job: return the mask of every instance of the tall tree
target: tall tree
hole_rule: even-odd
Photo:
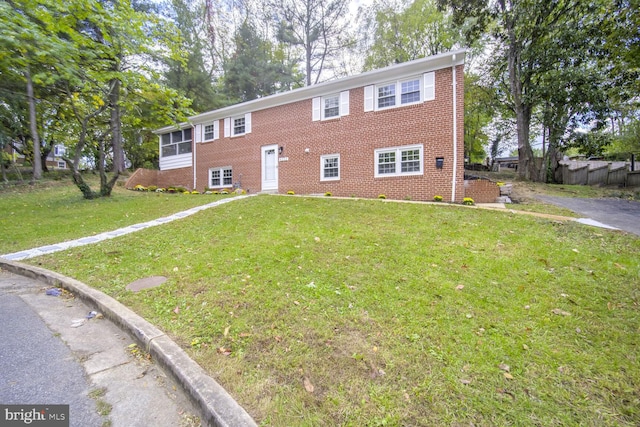
[[[516,121],[519,161],[519,172],[522,178],[537,180],[544,176],[535,162],[530,138],[532,117],[542,106],[549,107],[546,121],[549,125],[551,117],[555,116],[553,126],[558,133],[563,123],[568,123],[567,118],[581,110],[580,104],[586,98],[573,91],[569,99],[569,92],[559,93],[558,88],[571,86],[577,70],[588,71],[589,67],[573,67],[577,61],[590,66],[601,53],[598,26],[602,16],[619,13],[612,5],[612,0],[600,0],[593,2],[584,2],[580,0],[564,0],[551,2],[544,0],[499,0],[492,2],[484,0],[439,0],[441,5],[450,7],[454,13],[454,22],[461,25],[466,22],[467,36],[476,37],[484,31],[491,31],[495,48],[491,51],[492,67],[497,74],[504,73],[506,86],[503,101],[510,106]],[[581,35],[580,43],[571,42],[571,32],[575,27]],[[557,51],[559,42],[566,61],[558,61]],[[573,73],[563,72],[567,65],[571,65]],[[542,82],[554,83],[555,90]],[[574,103],[571,110],[566,110],[566,104]],[[589,91],[589,95],[597,95],[597,91]],[[558,96],[554,99],[549,98],[551,93]],[[562,44],[572,47],[563,49]]]
[[[207,54],[206,44],[215,43],[215,32],[209,32],[208,24],[206,20],[210,13],[201,2],[189,2],[185,0],[172,0],[171,5],[170,17],[181,34],[180,42],[180,48],[185,52],[186,60],[180,60],[165,58],[166,68],[163,74],[166,85],[177,90],[192,101],[191,108],[197,112],[202,112],[221,107],[224,102],[216,91],[214,83],[214,74],[215,66],[213,57]],[[208,59],[210,64],[205,64]],[[210,3],[208,7],[213,7]]]
[[[236,50],[234,55],[228,59],[224,66],[225,72],[223,80],[224,91],[232,102],[242,102],[273,94],[279,91],[288,90],[301,85],[301,77],[295,72],[294,64],[287,62],[285,57],[280,48],[274,47],[272,43],[259,37],[256,28],[246,19],[238,31],[235,39],[236,43]]]
[[[54,86],[65,96],[59,104],[62,110],[58,119],[66,123],[56,127],[70,132],[55,134],[71,148],[71,157],[64,159],[72,170],[73,178],[86,199],[109,195],[124,165],[122,142],[124,115],[132,114],[138,102],[139,88],[147,87],[153,92],[164,91],[163,87],[149,79],[157,75],[149,59],[160,50],[170,53],[176,52],[172,28],[156,16],[134,9],[129,0],[73,0],[63,3],[52,0],[20,0],[19,7],[8,9],[10,22],[24,21],[25,26],[12,26],[17,39],[28,37],[21,32],[38,31],[34,36],[47,41],[46,49],[32,60],[30,70],[39,69],[39,74],[32,79],[43,85]],[[96,192],[85,182],[80,171],[81,162],[90,152],[95,152],[98,159],[96,166],[100,173],[100,189]],[[180,97],[173,93],[173,99],[168,98],[179,116],[184,110]],[[114,172],[111,177],[106,176],[109,156]]]
[[[439,9],[435,0],[415,0],[407,4],[390,0],[377,0],[371,7],[366,9],[363,28],[360,33],[365,36],[363,49],[367,52],[364,69],[369,70],[383,67],[445,52],[451,50],[455,45],[459,45],[462,40],[460,33],[452,24],[450,15]]]
[[[304,69],[307,86],[318,83],[336,55],[351,42],[346,36],[349,22],[345,18],[349,4],[347,0],[276,0],[275,9],[279,19],[278,40],[288,44],[302,48]]]

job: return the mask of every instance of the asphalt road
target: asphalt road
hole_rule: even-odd
[[[132,339],[110,321],[99,316],[87,320],[87,315],[94,309],[66,293],[58,297],[45,295],[46,285],[41,282],[0,270],[0,376],[0,405],[51,405],[58,404],[69,405],[69,427],[99,427],[105,425],[116,427],[179,426],[195,426],[200,424],[193,407],[178,385],[172,382],[159,366],[145,358],[143,353],[132,351]],[[0,427],[5,418],[0,413]],[[97,414],[100,407],[104,415]]]
[[[602,223],[640,236],[640,202],[612,198],[600,199],[572,198],[538,195],[537,198],[542,201],[566,208],[586,217],[590,218]]]
[[[37,313],[19,296],[11,294],[0,294],[0,343],[0,400],[1,404],[42,404],[46,405],[59,404],[70,405],[69,416],[71,426],[100,426],[106,419],[98,414],[95,400],[89,397],[91,387],[80,364],[69,349],[47,326]]]

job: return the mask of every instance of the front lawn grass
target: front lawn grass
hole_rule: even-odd
[[[370,200],[259,196],[227,204],[163,226],[94,245],[33,259],[29,262],[69,275],[110,294],[170,334],[263,425],[284,426],[582,425],[633,426],[640,424],[640,380],[638,337],[640,330],[640,239],[624,233],[506,213],[432,205],[393,203]],[[124,289],[129,282],[154,274],[170,278],[162,287],[133,293]]]
[[[70,183],[46,182],[39,183],[34,187],[19,187],[0,192],[0,213],[0,254],[4,254],[88,236],[155,219],[197,206],[212,202],[226,196],[151,193],[127,190],[122,187],[114,187],[111,197],[92,200],[85,200],[76,186]]]

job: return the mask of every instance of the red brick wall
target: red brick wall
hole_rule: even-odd
[[[155,170],[145,169],[139,168],[131,175],[125,184],[125,188],[129,189],[133,188],[137,185],[141,185],[147,187],[153,185],[157,185],[159,171]]]
[[[453,125],[452,68],[436,71],[436,99],[416,105],[364,113],[364,88],[350,89],[350,114],[334,120],[312,121],[312,99],[259,111],[252,111],[252,133],[227,139],[223,137],[223,121],[219,120],[221,139],[197,145],[197,190],[203,190],[208,184],[208,168],[232,166],[234,183],[240,181],[243,188],[252,193],[261,191],[261,146],[274,144],[283,147],[283,152],[279,157],[289,159],[279,162],[279,193],[291,190],[298,194],[309,194],[330,192],[335,196],[378,197],[381,193],[392,199],[432,200],[434,195],[442,195],[445,201],[451,200],[453,164]],[[423,144],[424,175],[416,176],[374,178],[375,166],[374,149]],[[457,132],[458,136],[456,186],[455,201],[461,201],[464,196],[463,141],[464,100],[463,95],[463,66],[457,66]],[[340,154],[340,181],[320,182],[320,157],[325,154]],[[182,179],[181,170],[161,172],[161,181],[165,182],[165,175],[170,174],[175,184]],[[435,157],[444,157],[444,169],[436,169]],[[191,188],[192,178],[186,180],[189,185],[182,185]]]
[[[485,179],[478,179],[474,180],[464,180],[465,193],[465,197],[469,197],[473,199],[475,203],[494,203],[500,195],[500,189],[495,182]]]

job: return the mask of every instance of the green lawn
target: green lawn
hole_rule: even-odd
[[[169,194],[140,192],[127,190],[121,187],[115,187],[112,197],[85,201],[77,187],[71,184],[44,181],[35,187],[25,186],[0,192],[0,254],[11,253],[26,249],[97,234],[103,232],[154,219],[214,201],[226,196]]]
[[[631,235],[521,215],[435,205],[285,196],[259,196],[230,203],[163,226],[97,244],[28,261],[70,276],[110,294],[170,334],[263,425],[284,426],[550,425],[640,425],[640,379],[638,337],[640,324],[640,239]],[[162,287],[133,294],[125,289],[128,283],[155,274],[170,278]],[[160,198],[167,204],[193,198]],[[92,215],[103,217],[97,207]]]

